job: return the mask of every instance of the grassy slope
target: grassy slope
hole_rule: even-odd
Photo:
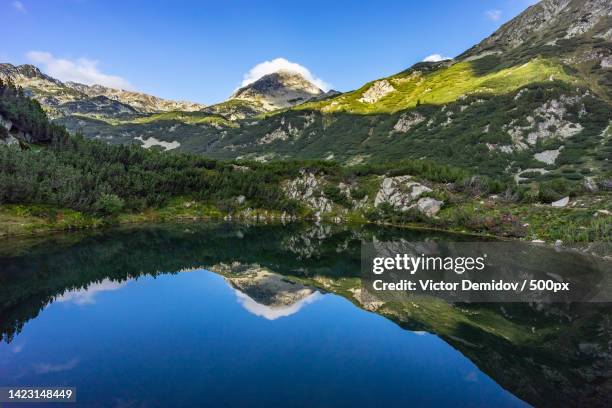
[[[471,62],[461,62],[426,73],[415,70],[411,70],[386,78],[396,90],[386,95],[374,103],[367,103],[358,101],[362,96],[376,81],[368,83],[358,90],[324,101],[308,103],[299,106],[294,109],[311,109],[320,110],[328,113],[341,111],[362,114],[385,113],[392,113],[409,108],[416,107],[419,102],[423,104],[438,105],[446,104],[457,100],[460,96],[476,93],[486,93],[496,95],[509,93],[528,84],[547,81],[553,78],[559,81],[571,83],[579,83],[578,79],[567,74],[562,66],[553,60],[548,60],[537,58],[525,64],[488,73],[479,76]]]

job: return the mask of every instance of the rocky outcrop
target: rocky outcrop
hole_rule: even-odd
[[[412,176],[404,175],[406,176],[389,177],[385,177],[382,182],[374,202],[375,207],[379,207],[384,204],[388,204],[398,211],[407,211],[411,209],[415,209],[428,216],[434,216],[440,209],[444,203],[429,197],[421,197],[423,194],[432,192],[432,189],[413,180]]]
[[[321,214],[331,211],[332,207],[332,202],[327,198],[322,190],[322,184],[318,178],[313,173],[302,170],[300,173],[300,177],[290,181],[285,185],[284,190],[288,198],[297,200],[306,205],[315,211],[315,217],[320,218]]]
[[[422,213],[430,217],[435,216],[440,210],[443,204],[443,201],[437,200],[433,198],[429,197],[425,197],[418,200],[417,205],[417,209]]]
[[[539,161],[548,164],[554,164],[560,153],[561,149],[560,147],[559,149],[551,150],[546,150],[539,153],[534,154],[534,158]]]
[[[502,127],[510,136],[517,150],[526,149],[537,144],[538,140],[544,140],[552,138],[563,140],[568,138],[581,132],[583,128],[580,123],[573,122],[568,119],[568,107],[574,107],[580,103],[580,96],[561,96],[560,98],[551,100],[546,102],[534,110],[533,114],[526,117],[527,126],[518,126],[515,119]],[[581,113],[584,108],[583,106],[580,109]]]
[[[21,142],[27,143],[38,142],[45,143],[50,142],[47,140],[35,140],[30,133],[23,131],[16,126],[11,120],[7,119],[0,115],[0,145],[17,145]]]
[[[394,126],[393,130],[396,132],[406,133],[412,128],[425,120],[424,116],[417,112],[412,112],[401,115],[398,120]]]
[[[361,98],[357,99],[361,102],[370,104],[376,102],[386,95],[396,90],[387,80],[381,80],[375,82],[363,93]]]
[[[192,112],[204,109],[205,105],[192,102],[168,100],[142,93],[111,88],[99,85],[88,85],[72,82],[66,82],[65,85],[84,94],[90,98],[95,98],[101,96],[117,101],[130,107],[140,113],[149,113],[175,111],[182,111]]]
[[[554,46],[562,39],[570,39],[586,35],[594,30],[593,37],[606,38],[610,26],[604,22],[612,15],[612,9],[609,0],[543,0],[527,9],[518,16],[503,25],[489,37],[460,56],[465,59],[497,54],[509,51],[521,46],[528,47],[535,43],[543,43]]]
[[[146,138],[141,136],[139,136],[134,139],[142,142],[142,147],[146,149],[156,146],[158,146],[164,149],[164,151],[172,150],[180,147],[181,146],[180,142],[176,141],[166,142],[168,141],[159,140],[154,137],[150,137]]]
[[[285,130],[281,128],[278,128],[271,132],[266,134],[257,141],[258,144],[268,144],[278,140],[283,141],[289,140],[289,136]]]
[[[0,145],[9,145],[9,146],[18,144],[18,140],[10,132],[13,126],[12,122],[10,120],[3,118],[0,114]]]

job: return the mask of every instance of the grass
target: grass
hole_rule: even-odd
[[[420,104],[441,105],[456,101],[463,95],[483,93],[496,95],[509,93],[529,84],[547,81],[553,78],[558,81],[573,83],[578,80],[567,74],[561,65],[551,60],[537,58],[524,64],[481,75],[478,75],[470,62],[461,62],[434,71],[430,73],[422,73],[418,71],[408,71],[386,78],[395,90],[374,103],[370,104],[358,101],[362,96],[376,81],[368,83],[358,90],[327,100],[299,105],[296,109],[314,109],[326,112],[337,112],[341,111],[364,114],[383,113],[392,113],[409,108],[413,108]]]
[[[203,112],[193,112],[172,111],[168,112],[158,113],[122,122],[122,123],[145,124],[162,121],[174,121],[189,124],[213,124],[228,127],[235,127],[239,126],[235,122],[230,121],[219,115],[213,115]]]
[[[505,203],[488,200],[474,200],[457,204],[443,209],[439,215],[438,225],[451,230],[463,232],[475,232],[495,236],[503,236],[528,240],[543,240],[547,242],[553,242],[560,240],[567,244],[576,244],[594,242],[612,242],[612,217],[604,213],[612,208],[612,201],[609,193],[592,196],[584,196],[577,198],[572,198],[572,202],[582,202],[587,206],[579,207],[555,208],[547,204],[525,204]],[[584,203],[585,199],[591,202]]]
[[[11,205],[0,205],[0,237],[23,235],[34,235],[54,231],[63,231],[96,228],[105,224],[103,218],[88,215],[81,212],[68,209],[58,209],[51,206],[31,204],[31,205]]]

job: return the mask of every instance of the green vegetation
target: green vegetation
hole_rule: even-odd
[[[158,113],[133,119],[117,122],[120,123],[126,123],[143,124],[164,121],[173,121],[188,124],[214,124],[229,127],[237,127],[238,125],[234,122],[228,120],[224,117],[220,115],[215,115],[203,112],[192,112],[172,111],[168,112]]]
[[[31,135],[37,143],[48,143],[53,139],[61,135],[66,133],[65,128],[50,123],[46,115],[37,101],[26,97],[22,89],[11,84],[6,84],[0,79],[0,116],[13,123],[18,130],[22,133]],[[4,126],[0,126],[0,138],[5,139],[8,135]]]
[[[459,62],[448,67],[444,66],[431,72],[422,72],[417,69],[405,71],[385,79],[396,89],[373,103],[358,101],[363,95],[375,82],[368,83],[358,90],[324,101],[308,103],[301,105],[296,109],[316,109],[327,113],[343,111],[353,113],[365,114],[380,113],[392,113],[409,108],[414,108],[422,104],[433,105],[441,105],[456,101],[463,95],[484,93],[492,95],[507,94],[529,84],[547,81],[553,78],[558,81],[577,84],[578,80],[566,73],[562,65],[552,60],[536,58],[524,64],[480,75],[471,62]]]
[[[584,242],[610,239],[608,194],[603,192],[599,204],[592,202],[581,208],[556,209],[540,205],[567,196],[594,201],[593,196],[586,195],[581,178],[591,171],[567,172],[565,167],[560,174],[572,177],[555,178],[537,173],[523,175],[527,181],[517,185],[508,177],[476,176],[468,170],[438,163],[431,160],[398,158],[387,162],[374,162],[345,166],[333,161],[277,161],[266,163],[251,161],[217,161],[194,155],[148,150],[132,145],[113,145],[69,135],[62,127],[50,124],[38,104],[25,97],[19,90],[9,85],[1,88],[6,97],[2,98],[2,114],[12,119],[17,127],[31,133],[34,144],[21,140],[21,146],[1,147],[0,153],[0,235],[11,235],[53,230],[77,229],[102,226],[110,224],[162,220],[222,218],[254,219],[309,218],[319,211],[302,199],[289,197],[287,184],[307,174],[315,175],[318,185],[313,192],[314,197],[323,197],[331,202],[331,209],[321,214],[324,219],[398,224],[528,239],[562,239],[567,242]],[[445,206],[437,217],[428,217],[415,210],[400,212],[387,205],[375,206],[374,201],[383,178],[407,175],[433,189],[425,195],[444,201]],[[593,210],[603,210],[601,219],[592,219]],[[542,97],[548,98],[553,91],[543,91]],[[523,98],[537,98],[537,88],[534,94]],[[603,183],[606,177],[592,179]],[[327,124],[329,131],[337,124]]]

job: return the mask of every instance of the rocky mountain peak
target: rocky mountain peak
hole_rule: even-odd
[[[35,65],[25,64],[16,66],[8,63],[0,63],[0,79],[9,80],[14,83],[19,83],[25,80],[31,80],[35,79],[44,80],[57,84],[59,81],[42,73]]]
[[[203,109],[205,105],[189,102],[168,100],[142,93],[111,88],[100,85],[86,85],[81,83],[60,81],[41,72],[39,68],[29,64],[16,66],[9,63],[1,63],[0,68],[0,79],[9,81],[23,88],[27,94],[39,100],[52,117],[59,117],[75,113],[84,114],[90,113],[97,116],[112,116],[117,113],[131,112],[144,114],[179,110],[191,112]]]
[[[272,110],[292,106],[306,101],[324,94],[322,90],[298,73],[284,70],[281,70],[276,72],[268,74],[260,78],[256,81],[241,88],[236,91],[231,95],[230,99],[234,99],[260,103],[264,106],[265,110]]]
[[[578,37],[608,41],[612,41],[612,2],[608,0],[542,0],[503,25],[489,37],[464,53],[460,58],[473,58],[510,51],[523,46],[528,47],[559,47],[559,43],[564,40],[571,41]],[[556,49],[557,55],[564,50]]]

